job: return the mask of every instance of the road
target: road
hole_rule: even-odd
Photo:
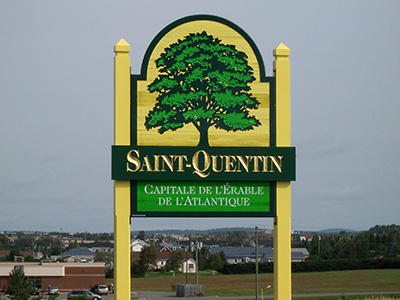
[[[176,297],[175,293],[169,292],[142,291],[141,291],[139,292],[132,292],[132,299],[143,300],[162,300],[175,298],[176,299],[195,299],[198,297]],[[365,295],[367,296],[385,294],[400,294],[400,291],[386,291],[384,292],[375,292],[353,293],[331,293],[309,294],[296,294],[291,297],[294,298],[309,298],[318,297],[339,296],[337,297],[346,296],[350,296]],[[206,300],[220,300],[251,299],[255,299],[255,296],[222,297],[214,296],[204,296],[197,299]],[[109,295],[101,297],[105,300],[113,300],[115,295]],[[273,299],[273,295],[264,295],[263,299]],[[261,295],[259,295],[259,299],[261,299]]]
[[[216,300],[216,299],[220,300],[251,299],[255,299],[255,296],[223,297],[214,296],[196,297],[176,297],[175,293],[167,292],[158,292],[144,291],[142,292],[132,293],[132,299],[145,300],[162,300],[175,298],[178,299],[192,299],[192,300],[197,298],[203,300]],[[292,296],[292,298],[301,298],[299,297],[307,298],[320,297],[337,296],[339,297],[344,296],[369,295],[392,294],[400,294],[400,291],[389,291],[387,292],[376,292],[354,293],[332,293],[310,294],[297,294]],[[273,295],[264,295],[263,299],[273,299]],[[261,299],[261,295],[259,295],[259,299]]]
[[[253,296],[223,297],[214,296],[194,297],[176,297],[175,293],[169,292],[142,291],[137,292],[131,292],[131,300],[163,300],[168,299],[172,300],[173,298],[177,299],[186,299],[217,300],[234,300],[255,299],[254,294]],[[294,298],[306,298],[321,297],[336,296],[340,297],[345,296],[353,296],[362,295],[369,296],[373,295],[390,294],[400,294],[400,291],[384,291],[380,292],[375,292],[353,293],[331,293],[309,294],[296,294],[291,297]],[[103,295],[101,300],[114,300],[114,294],[110,294],[108,295]],[[60,293],[59,300],[67,299],[67,293]],[[0,293],[0,300],[10,300],[2,293]],[[264,295],[263,299],[273,299],[273,295]],[[45,294],[43,294],[45,300],[49,297]],[[259,295],[259,299],[261,299],[261,295]]]

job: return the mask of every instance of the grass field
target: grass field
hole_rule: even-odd
[[[400,270],[366,270],[344,271],[321,272],[309,273],[296,273],[292,274],[292,290],[293,294],[320,293],[336,293],[367,292],[400,291]],[[199,283],[205,286],[206,295],[231,296],[255,295],[255,275],[214,275],[202,272],[200,275]],[[177,284],[182,284],[186,283],[186,279],[185,275],[180,274],[175,277],[169,274],[161,275],[158,273],[154,273],[145,278],[132,278],[132,289],[136,290],[171,291],[171,287]],[[259,288],[263,290],[263,295],[269,295],[273,294],[273,274],[259,274]],[[195,283],[195,278],[193,274],[188,277],[188,283]],[[354,298],[345,298],[348,299],[356,299]]]

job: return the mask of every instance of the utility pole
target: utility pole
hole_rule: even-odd
[[[256,276],[255,280],[256,282],[255,287],[256,291],[256,298],[254,299],[258,300],[258,228],[256,225],[255,230],[255,257],[256,263]]]
[[[185,245],[186,263],[186,284],[188,284],[188,250],[189,246],[187,249]]]
[[[321,236],[318,236],[318,255],[320,258],[320,250]]]
[[[198,286],[199,282],[199,271],[198,267],[199,269],[198,263],[199,265],[198,256],[198,239],[196,236],[196,283]]]

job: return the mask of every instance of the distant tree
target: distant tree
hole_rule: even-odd
[[[10,250],[9,254],[6,257],[6,261],[15,261],[15,256],[21,256],[21,254],[18,249],[13,248],[15,249]]]
[[[394,257],[399,257],[400,255],[400,230],[396,228],[394,228],[389,234],[389,239],[388,248],[389,256]]]
[[[136,237],[137,239],[142,240],[144,241],[146,238],[146,236],[145,231],[141,230]]]
[[[211,254],[208,259],[207,262],[208,267],[209,269],[220,270],[223,268],[225,262],[221,255],[221,252],[216,252],[218,253]]]
[[[347,236],[341,236],[338,240],[336,244],[336,247],[338,255],[341,258],[355,258],[355,245],[354,240]]]
[[[354,241],[354,245],[357,259],[358,258],[369,258],[374,255],[376,254],[376,246],[374,237],[372,233],[368,231],[366,232],[361,232],[360,234],[356,235]]]
[[[369,229],[372,233],[379,235],[383,235],[388,234],[396,229],[399,230],[400,230],[400,225],[397,225],[393,224],[391,225],[376,225],[376,226]]]
[[[4,234],[0,234],[0,250],[8,250],[9,248],[9,242],[7,238]]]
[[[78,245],[77,241],[73,241],[75,242],[70,243],[66,249],[66,250],[70,250],[78,247]]]
[[[16,300],[28,300],[33,290],[33,288],[29,282],[25,277],[24,271],[19,267],[15,266],[14,268],[9,275],[10,275],[10,282],[8,286],[6,291],[11,297],[11,299]]]
[[[98,250],[95,255],[94,260],[94,262],[104,262],[106,267],[106,273],[107,271],[107,270],[112,268],[113,256],[113,254],[110,254],[102,250]]]
[[[132,261],[131,270],[131,274],[135,277],[141,277],[145,275],[146,271],[145,267],[138,261],[140,260],[134,260]]]
[[[45,235],[38,239],[37,242],[37,246],[40,252],[44,254],[46,256],[50,254],[50,249],[54,239],[50,236],[49,235]]]
[[[247,236],[246,232],[242,231],[232,231],[234,232],[229,232],[226,238],[226,242],[228,246],[250,246],[250,242]]]
[[[157,253],[153,244],[151,244],[148,246],[143,247],[143,248],[140,255],[139,263],[145,270],[149,270],[151,267],[156,265],[157,255]]]
[[[253,70],[248,63],[246,54],[236,49],[235,45],[223,44],[221,40],[212,36],[204,31],[200,33],[193,33],[170,45],[165,50],[155,62],[160,74],[148,87],[149,92],[158,92],[157,101],[154,108],[148,114],[145,121],[146,129],[157,128],[160,134],[169,130],[174,131],[191,123],[200,133],[199,145],[208,146],[208,129],[213,127],[227,131],[244,131],[253,129],[261,124],[258,119],[248,114],[250,110],[258,108],[259,102],[251,93],[250,83],[254,81]]]
[[[55,238],[51,236],[47,235],[41,237],[41,238],[37,240],[36,244],[40,252],[44,254],[46,256],[53,255],[57,255],[61,253],[63,248],[63,244],[59,238]]]
[[[203,270],[207,269],[207,262],[205,258],[205,254],[207,250],[207,247],[202,247],[199,252],[198,255],[198,260],[197,265],[198,263],[198,268],[199,270]]]
[[[172,271],[170,270],[177,272],[180,267],[181,263],[183,262],[184,258],[183,252],[179,250],[176,250],[172,252],[166,264],[166,267],[168,271]]]
[[[28,251],[33,250],[34,247],[36,243],[36,240],[34,236],[32,235],[25,235],[16,240],[15,245],[20,251]]]
[[[50,255],[57,255],[61,253],[62,253],[63,249],[63,245],[60,239],[56,238],[53,241],[53,242],[50,249]]]
[[[36,259],[31,255],[28,255],[24,256],[24,262],[34,262],[38,260]]]
[[[95,239],[96,242],[108,242],[113,239],[113,234],[109,233],[99,233],[101,234],[97,234],[94,239]]]

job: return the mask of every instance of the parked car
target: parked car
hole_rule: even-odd
[[[36,287],[32,287],[31,295],[39,295],[39,289]]]
[[[59,290],[57,286],[49,286],[48,291],[48,293],[49,295],[59,293]]]
[[[90,290],[94,293],[100,295],[108,295],[109,290],[107,286],[108,285],[97,285],[95,286]]]
[[[68,294],[67,299],[72,299],[75,297],[80,296],[84,296],[88,299],[96,300],[100,300],[103,298],[99,295],[95,294],[88,290],[71,290]]]

